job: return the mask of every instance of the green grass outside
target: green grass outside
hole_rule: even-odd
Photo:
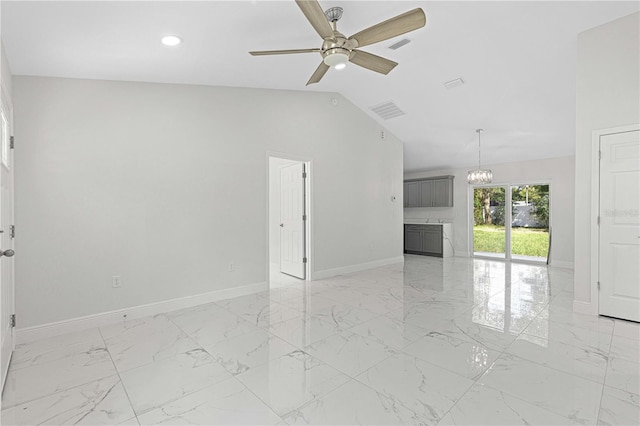
[[[543,257],[547,257],[549,236],[547,229],[517,228],[512,228],[512,254],[517,255],[521,255]],[[474,226],[474,252],[499,253],[505,253],[505,230],[504,226],[485,225]]]

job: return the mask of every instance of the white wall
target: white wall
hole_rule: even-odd
[[[393,204],[391,197],[402,193],[402,144],[391,135],[380,141],[380,126],[338,94],[324,93],[62,79],[14,76],[15,132],[20,143],[16,149],[16,223],[19,234],[16,243],[17,310],[22,327],[266,281],[267,267],[267,152],[282,152],[313,160],[313,273],[402,257],[402,197]],[[122,275],[122,289],[111,288],[111,276]],[[234,262],[234,272],[228,272],[228,263]],[[332,97],[339,100],[337,107],[331,104]]]
[[[273,157],[269,157],[269,240],[270,244],[269,246],[270,262],[272,266],[279,266],[280,262],[280,223],[281,199],[280,195],[281,191],[280,172],[281,167],[296,163],[296,161]]]
[[[550,263],[557,266],[572,267],[574,260],[574,225],[574,157],[562,157],[549,159],[490,165],[482,165],[493,170],[493,184],[546,183],[551,183],[550,206],[550,217],[552,229],[552,246]],[[408,179],[447,175],[454,175],[454,208],[404,208],[405,219],[442,219],[453,223],[454,247],[457,256],[469,256],[471,244],[471,217],[470,187],[467,181],[467,169],[407,173],[403,178]]]
[[[590,271],[591,264],[598,260],[591,258],[591,226],[591,198],[592,156],[592,131],[640,123],[640,13],[636,13],[578,34],[576,140],[575,247],[576,258],[575,279],[575,301],[591,305],[591,292],[596,277],[592,277]]]

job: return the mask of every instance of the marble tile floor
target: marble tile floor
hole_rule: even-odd
[[[2,400],[1,423],[5,425],[121,424],[126,425],[176,424],[331,425],[375,424],[468,425],[640,425],[640,324],[572,313],[573,275],[569,270],[488,260],[406,256],[406,262],[307,283],[293,280],[275,280],[269,291],[20,345],[14,354]]]

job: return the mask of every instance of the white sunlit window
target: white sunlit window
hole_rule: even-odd
[[[5,167],[9,167],[9,149],[10,139],[8,121],[5,114],[3,110],[0,112],[1,130],[1,159],[0,159],[2,163]]]

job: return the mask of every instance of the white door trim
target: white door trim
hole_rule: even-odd
[[[600,208],[600,176],[599,169],[600,163],[599,154],[601,137],[607,135],[636,131],[640,131],[640,123],[631,125],[604,129],[593,130],[592,135],[591,166],[591,200],[590,223],[590,244],[591,248],[590,263],[590,302],[574,301],[574,311],[582,313],[599,315],[599,299],[597,285],[599,278],[599,233],[597,221]]]
[[[5,90],[4,86],[0,84],[0,108],[5,114],[8,124],[8,132],[10,137],[14,136],[13,115],[13,106],[9,97]],[[9,315],[16,313],[15,306],[15,269],[13,259],[9,260],[5,260],[5,267],[10,268],[10,278],[9,283],[10,289],[9,312],[4,312],[0,305],[0,314],[7,320]],[[13,150],[9,148],[8,157],[8,174],[11,199],[10,223],[15,223],[14,209],[15,205],[14,200],[14,177]],[[15,337],[15,328],[11,328],[8,336],[4,336],[9,339],[10,351],[6,365],[0,365],[3,369],[0,373],[0,392],[4,387],[12,354],[15,349],[16,338]],[[0,247],[3,250],[16,247],[13,241],[10,247]],[[7,227],[4,232],[9,232]],[[0,167],[4,167],[1,163]]]
[[[310,281],[314,278],[313,274],[314,254],[312,245],[313,237],[313,228],[312,223],[314,219],[313,200],[313,159],[310,157],[299,156],[294,154],[285,153],[274,151],[266,151],[266,158],[266,235],[266,281],[269,282],[269,273],[271,265],[270,252],[270,225],[269,221],[270,203],[271,201],[269,195],[270,171],[269,159],[273,157],[287,160],[303,162],[306,170],[305,193],[306,228],[305,249],[307,260],[306,266],[305,281]]]

